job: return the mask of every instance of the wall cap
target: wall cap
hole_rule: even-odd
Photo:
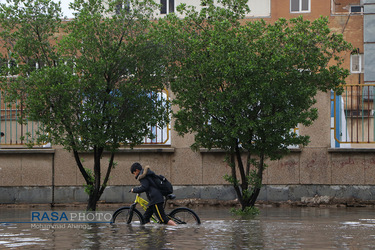
[[[375,153],[375,148],[329,148],[328,151],[330,153]]]
[[[55,149],[47,148],[49,149],[36,149],[6,148],[0,148],[0,154],[53,154],[55,153]],[[134,149],[126,148],[121,148],[115,153],[173,153],[175,152],[175,148],[132,148]],[[92,153],[90,152],[79,152],[82,153]]]
[[[53,154],[55,153],[55,149],[19,149],[12,149],[6,148],[8,149],[0,148],[0,154]]]
[[[142,147],[138,148],[132,148],[134,149],[128,148],[121,148],[115,153],[173,153],[175,152],[175,148],[171,147],[165,148],[167,147],[159,148],[147,148]]]
[[[202,153],[226,153],[226,151],[222,149],[218,148],[206,149],[208,148],[201,148],[198,150]],[[290,148],[290,153],[301,152],[302,152],[302,149],[300,148],[292,148],[291,150]]]

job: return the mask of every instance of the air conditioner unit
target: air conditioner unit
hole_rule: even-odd
[[[363,6],[359,5],[351,5],[350,8],[350,13],[357,14],[359,14],[363,13]]]

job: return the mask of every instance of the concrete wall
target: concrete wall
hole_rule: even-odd
[[[375,187],[375,160],[374,149],[332,149],[314,144],[317,138],[323,139],[319,136],[313,136],[311,146],[298,150],[293,150],[290,155],[278,161],[268,162],[269,166],[265,171],[262,190],[259,199],[275,201],[286,200],[299,200],[304,196],[325,195],[332,195],[342,198],[350,198],[355,197],[371,200]],[[150,165],[152,169],[167,176],[175,186],[175,193],[178,198],[185,198],[220,199],[224,200],[236,198],[233,188],[224,181],[223,175],[230,172],[228,167],[223,161],[225,155],[221,152],[193,152],[188,148],[172,148],[162,150],[148,149],[124,150],[117,155],[116,159],[118,166],[113,170],[109,184],[101,200],[108,202],[129,202],[135,197],[128,193],[131,187],[139,184],[129,172],[130,165],[136,161],[140,162],[145,165]],[[83,187],[84,181],[74,162],[71,154],[61,149],[42,149],[27,153],[16,150],[9,150],[1,149],[0,154],[0,203],[57,203],[84,202],[88,199]],[[90,167],[92,162],[89,154],[81,156],[85,159],[85,166]],[[107,163],[107,159],[103,158],[103,164]]]

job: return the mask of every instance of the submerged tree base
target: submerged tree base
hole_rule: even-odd
[[[258,215],[260,212],[259,208],[255,207],[251,206],[253,207],[247,207],[244,209],[233,208],[230,210],[233,215],[245,216],[246,217],[250,216],[250,217]]]

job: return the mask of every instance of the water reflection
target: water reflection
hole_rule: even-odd
[[[29,223],[9,223],[13,221],[30,221],[30,210],[22,209],[0,208],[1,221],[6,223],[0,223],[0,249],[6,248],[17,249],[39,249],[43,248],[52,249],[250,249],[372,249],[375,244],[375,210],[368,208],[262,208],[260,215],[252,219],[245,219],[231,216],[227,209],[196,209],[202,220],[202,225],[192,226],[180,225],[176,227],[170,227],[162,225],[145,225],[79,224],[69,228],[69,224],[47,224],[51,227],[34,227]]]

